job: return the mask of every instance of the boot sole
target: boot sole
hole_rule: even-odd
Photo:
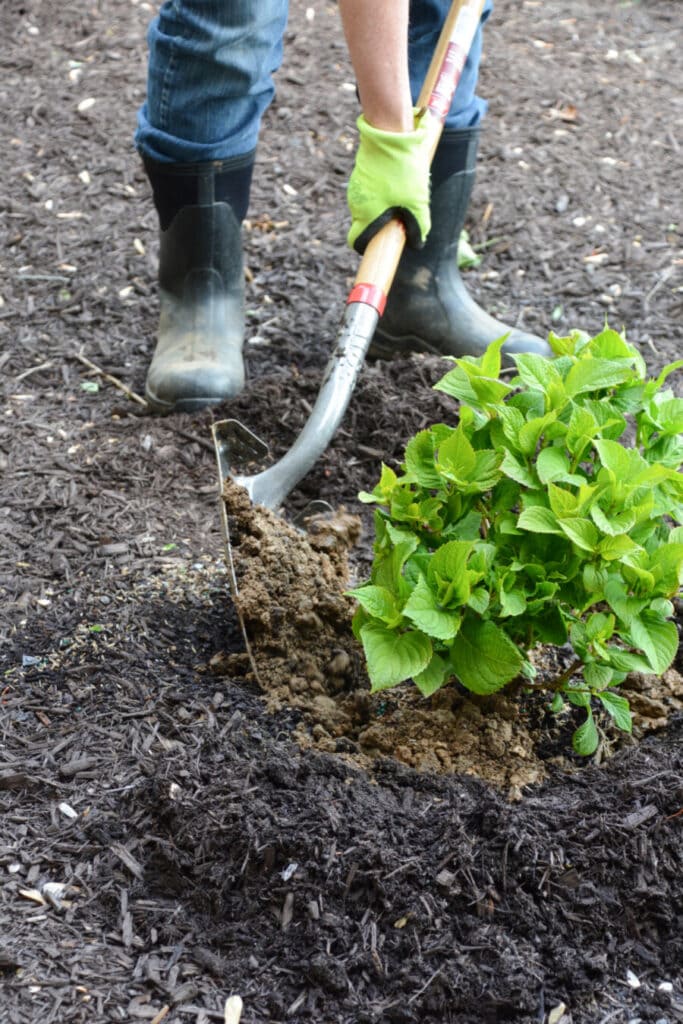
[[[212,406],[219,404],[226,399],[224,396],[198,397],[181,399],[174,403],[165,402],[161,400],[146,388],[145,393],[145,398],[152,410],[156,413],[167,415],[176,412],[194,412]]]

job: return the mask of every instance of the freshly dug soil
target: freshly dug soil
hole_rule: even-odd
[[[290,498],[290,514],[320,496],[364,524],[359,543],[345,556],[321,534],[292,626],[277,590],[303,555],[271,525],[249,518],[242,540],[278,557],[261,575],[260,601],[246,604],[261,684],[252,675],[223,560],[210,423],[233,415],[272,443],[275,458],[292,443],[314,401],[357,261],[344,245],[344,192],[355,145],[356,96],[335,7],[293,2],[276,101],[265,118],[244,242],[248,268],[248,386],[235,402],[196,414],[156,419],[128,393],[142,393],[156,325],[156,221],[146,181],[130,144],[136,108],[144,95],[145,33],[152,6],[142,0],[4,1],[0,8],[4,169],[0,213],[0,474],[0,986],[0,1024],[222,1021],[225,998],[236,992],[244,999],[243,1022],[362,1024],[366,1022],[613,1024],[683,1022],[683,798],[679,660],[662,681],[630,679],[632,703],[655,728],[616,750],[610,735],[589,764],[568,754],[572,720],[552,721],[531,701],[514,717],[498,701],[458,703],[450,690],[426,705],[405,690],[370,699],[348,630],[344,556],[358,579],[368,570],[372,542],[369,517],[355,495],[374,486],[382,461],[396,466],[408,436],[454,411],[431,387],[448,366],[442,359],[417,357],[365,366],[344,422],[329,450]],[[560,6],[499,0],[487,41],[481,91],[491,100],[468,227],[485,260],[467,279],[470,290],[493,314],[540,333],[625,325],[654,373],[680,355],[683,336],[680,208],[683,32],[677,0],[568,0]],[[543,781],[516,774],[531,765]],[[527,727],[534,750],[515,731]]]

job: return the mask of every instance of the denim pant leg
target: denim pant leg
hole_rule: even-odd
[[[160,162],[191,163],[226,159],[251,152],[256,146],[261,118],[274,94],[273,74],[282,61],[282,41],[288,15],[288,0],[166,0],[148,31],[149,54],[147,99],[139,111],[135,144],[142,154]]]
[[[450,0],[410,0],[409,58],[411,86],[414,102],[418,96],[435,50],[440,32],[450,8]],[[451,108],[444,125],[445,130],[456,130],[478,125],[487,110],[487,102],[476,95],[478,73],[482,50],[482,26],[491,14],[494,0],[486,0],[479,25],[456,91]]]

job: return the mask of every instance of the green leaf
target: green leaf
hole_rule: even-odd
[[[506,450],[499,469],[508,477],[525,486],[532,487],[535,485],[533,473],[508,450]]]
[[[583,622],[579,620],[575,620],[572,624],[570,630],[570,640],[575,652],[581,659],[585,661],[588,655],[588,640]]]
[[[608,712],[612,717],[617,727],[623,731],[628,733],[632,733],[632,713],[631,713],[628,700],[622,696],[609,691],[605,691],[598,694],[598,698]]]
[[[438,473],[459,484],[469,482],[474,476],[476,464],[476,459],[474,449],[461,427],[457,427],[451,434],[439,447],[438,456]]]
[[[494,489],[501,477],[499,466],[501,459],[498,453],[489,449],[475,451],[475,466],[473,483],[468,490],[479,493]]]
[[[556,714],[564,710],[565,704],[562,697],[559,693],[555,693],[550,705],[550,711]]]
[[[658,436],[657,440],[650,444],[645,450],[643,454],[648,462],[657,462],[663,465],[677,470],[683,462],[683,439],[679,436]]]
[[[379,502],[383,504],[389,504],[393,492],[397,485],[397,477],[395,472],[388,466],[382,464],[380,481],[370,494],[364,491],[360,492],[358,496],[360,501],[367,503]]]
[[[668,435],[675,435],[683,432],[683,399],[677,398],[669,398],[660,402],[651,403],[649,411],[651,417],[661,433]]]
[[[637,451],[624,448],[619,442],[603,439],[594,441],[594,445],[600,457],[603,466],[614,473],[617,480],[627,482],[638,473],[647,469],[647,463]]]
[[[550,509],[539,506],[535,506],[526,509],[520,513],[516,524],[518,528],[534,533],[555,534],[560,534],[562,533],[556,517]]]
[[[424,671],[431,660],[433,652],[431,641],[422,632],[410,631],[400,634],[382,624],[370,622],[363,626],[360,631],[368,668],[372,692],[390,688],[405,680],[412,678]]]
[[[600,541],[596,548],[597,553],[606,561],[616,561],[636,550],[638,546],[626,535],[611,537],[609,536]]]
[[[627,422],[623,415],[624,395],[624,389],[620,388],[617,394],[619,398],[613,398],[611,402],[604,399],[597,400],[588,398],[581,398],[582,407],[592,414],[598,425],[599,432],[602,437],[611,440],[618,440],[626,430]],[[640,408],[640,401],[634,398],[637,407]],[[619,404],[617,409],[617,400]]]
[[[599,426],[595,417],[586,409],[580,406],[575,406],[571,415],[565,440],[568,448],[573,456],[579,456],[598,434]]]
[[[541,450],[538,455],[536,462],[536,469],[541,483],[546,484],[552,481],[561,479],[570,473],[570,468],[569,461],[563,449],[556,447],[549,447]]]
[[[454,672],[462,684],[471,691],[480,694],[494,693],[517,676],[523,662],[523,658],[519,650],[502,629],[498,627],[492,622],[466,617],[451,649],[450,659]]]
[[[665,599],[656,599],[651,601],[649,610],[656,615],[665,619],[673,618],[675,609],[672,602]]]
[[[390,627],[398,625],[402,616],[401,610],[393,593],[384,587],[370,584],[348,591],[347,595],[355,598],[368,614],[382,621]]]
[[[507,592],[502,585],[500,591],[501,613],[502,617],[515,617],[524,614],[527,608],[527,603],[525,595],[520,589],[513,589]]]
[[[677,652],[678,646],[678,632],[674,623],[665,621],[655,614],[644,610],[639,617],[634,618],[630,624],[629,631],[633,646],[643,651],[650,665],[656,673],[661,674],[669,668]]]
[[[558,520],[561,531],[579,548],[586,551],[593,552],[598,544],[599,538],[598,532],[594,525],[587,519],[576,517],[571,518],[565,518]]]
[[[597,728],[593,719],[592,712],[588,708],[588,715],[586,721],[580,726],[575,731],[572,738],[572,745],[576,753],[582,756],[590,756],[597,750],[599,739]]]
[[[589,662],[584,666],[583,673],[584,680],[589,688],[593,691],[603,691],[612,681],[614,672],[610,666],[593,662]]]
[[[650,568],[658,586],[658,593],[663,593],[667,596],[674,596],[683,580],[683,542],[672,539],[667,543],[658,547],[651,555]],[[679,536],[677,531],[671,531],[671,537]],[[683,540],[683,531],[681,535]]]
[[[417,674],[414,678],[414,682],[424,697],[428,697],[441,688],[448,679],[451,673],[450,664],[438,654],[434,654],[428,665],[422,672]]]
[[[564,383],[567,394],[571,396],[598,391],[602,391],[626,381],[633,377],[633,372],[630,361],[626,359],[617,360],[597,358],[585,358],[577,362],[568,373]]]
[[[502,356],[501,351],[504,344],[507,339],[507,333],[489,344],[479,361],[482,373],[485,377],[492,378],[497,378],[500,376]]]
[[[621,568],[624,579],[634,592],[635,596],[640,597],[651,594],[655,591],[655,579],[652,573],[641,568],[642,557],[645,553],[641,549],[637,549],[632,553],[626,554],[621,562]]]
[[[455,523],[448,525],[447,535],[448,539],[469,540],[473,541],[478,539],[480,535],[482,519],[481,513],[473,510],[466,514]]]
[[[411,553],[416,550],[419,542],[416,536],[408,529],[396,526],[390,522],[386,522],[386,533],[392,545],[397,549]]]
[[[498,410],[498,414],[503,430],[504,436],[513,449],[520,452],[519,438],[519,434],[525,423],[525,418],[519,409],[509,406],[503,406]]]
[[[604,589],[605,599],[616,616],[628,627],[635,617],[639,615],[648,604],[647,598],[636,598],[629,595],[622,581],[615,577],[608,580]]]
[[[611,636],[614,630],[615,620],[613,615],[602,612],[594,612],[588,616],[585,622],[586,635],[590,643],[596,640],[608,640]]]
[[[498,380],[493,380],[486,377],[478,377],[474,376],[470,378],[471,386],[479,402],[483,407],[499,405],[510,391],[511,389],[510,385]]]
[[[424,633],[436,639],[445,640],[452,639],[458,632],[462,616],[455,611],[443,609],[438,603],[435,595],[424,577],[420,577],[403,609],[403,615],[407,618]]]
[[[464,403],[477,403],[477,396],[472,386],[470,377],[462,366],[458,365],[455,369],[451,370],[434,385],[434,390],[441,391],[458,400]]]
[[[654,390],[659,390],[662,386],[670,374],[683,368],[683,359],[680,359],[668,364],[663,368],[654,384],[655,386]]]
[[[639,358],[645,373],[645,365],[637,350],[627,342],[623,335],[607,327],[591,340],[590,349],[594,356],[609,360],[619,359],[632,360]]]
[[[601,599],[602,599],[609,577],[607,571],[604,567],[598,567],[589,564],[583,567],[583,583],[588,595],[593,598],[592,604]]]
[[[551,349],[559,357],[573,355],[583,347],[590,340],[588,335],[584,332],[573,330],[569,336],[559,336],[551,331],[548,339]]]
[[[615,536],[629,532],[635,524],[636,520],[636,515],[634,511],[630,509],[613,516],[608,517],[605,513],[599,506],[596,505],[591,508],[590,513],[592,518],[599,530],[611,536]]]
[[[557,415],[555,411],[552,411],[541,417],[534,417],[526,421],[519,434],[519,446],[523,454],[529,456],[534,454],[540,438],[546,428],[555,420]]]
[[[470,590],[469,581],[469,575],[466,568],[468,559],[473,547],[470,541],[453,540],[446,543],[436,550],[429,561],[428,572],[428,580],[431,588],[438,589],[440,600],[459,605],[464,604],[468,599]]]
[[[575,495],[568,491],[548,481],[548,496],[551,509],[556,516],[561,519],[575,515],[578,503]],[[537,469],[540,461],[540,455],[537,464]],[[548,449],[551,451],[557,450],[555,449]]]
[[[469,240],[469,234],[466,229],[462,229],[458,240],[457,257],[457,263],[458,269],[463,270],[478,267],[482,261],[482,257],[475,252]]]
[[[534,390],[540,391],[547,396],[551,388],[562,388],[562,380],[556,368],[550,360],[538,355],[527,353],[513,355],[521,383]]]
[[[607,652],[609,662],[618,672],[639,672],[647,674],[651,672],[651,667],[646,658],[625,650],[611,646]]]
[[[413,479],[423,487],[430,488],[439,488],[442,484],[441,476],[435,466],[435,439],[431,430],[423,430],[414,436],[408,443],[405,450],[405,463],[408,476]]]
[[[569,687],[564,690],[564,692],[570,702],[575,706],[582,708],[589,709],[590,707],[590,695],[586,689],[573,689]]]
[[[472,591],[467,602],[467,606],[480,615],[483,615],[488,609],[490,602],[490,597],[488,592],[485,587],[481,587]]]

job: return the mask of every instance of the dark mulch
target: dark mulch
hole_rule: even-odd
[[[242,995],[245,1021],[408,1022],[556,1021],[592,1024],[683,1021],[683,798],[680,720],[607,762],[568,774],[553,766],[550,781],[513,806],[477,779],[422,776],[387,760],[370,777],[335,756],[300,751],[290,743],[294,714],[267,715],[248,685],[213,676],[208,663],[219,650],[240,650],[222,564],[208,413],[159,420],[143,415],[119,390],[95,377],[75,356],[79,351],[140,393],[155,326],[155,218],[130,137],[144,86],[146,4],[129,0],[80,0],[57,6],[36,0],[5,0],[0,8],[4,171],[0,211],[0,363],[4,395],[0,429],[0,662],[0,926],[1,1022],[220,1020],[227,995]],[[473,242],[487,245],[484,265],[470,276],[471,288],[492,311],[535,330],[599,329],[605,315],[641,347],[653,372],[681,353],[683,299],[680,223],[682,28],[677,0],[569,0],[561,6],[500,0],[482,78],[491,107],[470,225]],[[245,242],[249,267],[249,387],[229,408],[282,450],[292,441],[313,401],[356,261],[344,247],[344,188],[352,158],[355,97],[334,7],[294,4],[277,102],[267,116]],[[313,494],[356,509],[355,493],[375,481],[380,460],[397,460],[410,433],[447,413],[443,398],[428,390],[445,366],[437,359],[367,366],[339,435],[293,498],[294,507]]]

